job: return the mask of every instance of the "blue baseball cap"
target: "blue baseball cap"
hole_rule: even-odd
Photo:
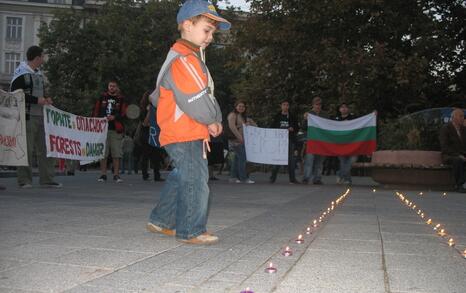
[[[218,28],[221,30],[229,30],[232,24],[218,14],[215,8],[210,2],[203,0],[187,0],[182,6],[179,11],[177,15],[177,23],[180,24],[185,20],[189,19],[194,16],[203,15],[214,20],[218,22]]]

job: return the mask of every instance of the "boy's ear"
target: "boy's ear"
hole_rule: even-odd
[[[181,24],[181,25],[183,29],[183,31],[188,32],[191,30],[192,24],[193,24],[191,20],[187,19],[188,20],[184,20]]]

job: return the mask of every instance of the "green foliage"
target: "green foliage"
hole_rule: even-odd
[[[327,108],[343,100],[353,102],[355,112],[366,113],[376,109],[383,118],[396,117],[401,114],[424,108],[449,105],[465,93],[466,87],[464,76],[465,56],[464,27],[466,9],[462,1],[430,0],[411,1],[397,0],[343,0],[251,0],[252,14],[238,30],[236,44],[244,53],[244,59],[235,65],[242,70],[242,75],[232,87],[236,96],[249,100],[252,104],[254,114],[264,120],[278,109],[278,102],[285,97],[294,103],[294,110],[300,112],[308,109],[313,97],[318,95],[322,97]],[[447,88],[456,83],[457,89],[453,91]]]
[[[151,1],[147,2],[127,0],[108,1],[103,8],[93,12],[73,10],[57,12],[56,17],[50,24],[42,26],[40,30],[41,46],[47,50],[48,60],[45,65],[50,86],[50,92],[55,98],[60,108],[71,110],[75,113],[89,115],[95,101],[106,88],[108,80],[115,78],[119,81],[121,90],[133,103],[137,103],[144,92],[154,87],[157,74],[163,62],[170,47],[178,36],[177,28],[175,20],[180,1]]]
[[[401,119],[390,119],[379,124],[379,132],[377,144],[379,150],[420,150],[439,151],[440,149],[439,136],[439,131],[442,126],[442,124],[438,122],[437,123],[416,117],[404,117]]]

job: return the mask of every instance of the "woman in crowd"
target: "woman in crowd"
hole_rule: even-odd
[[[256,183],[248,177],[246,166],[246,155],[243,131],[243,125],[249,125],[256,126],[256,123],[251,118],[247,117],[246,110],[246,102],[239,100],[235,103],[234,110],[227,116],[228,125],[228,129],[226,132],[228,139],[228,143],[230,148],[235,154],[231,168],[231,178],[237,183]]]

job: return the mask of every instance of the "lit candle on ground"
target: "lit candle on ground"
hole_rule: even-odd
[[[441,229],[438,233],[438,235],[443,237],[444,236],[446,235],[445,229]]]
[[[295,241],[296,243],[301,244],[304,242],[303,236],[301,233]]]
[[[426,222],[426,224],[430,224],[429,225],[432,223],[432,219],[429,218]]]
[[[466,248],[463,252],[463,257],[466,258]]]
[[[265,272],[270,273],[270,274],[275,273],[277,272],[277,268],[274,267],[272,262],[270,262],[268,267],[265,270]]]
[[[376,191],[375,187],[372,191],[373,191],[374,194]]]
[[[317,220],[314,219],[313,222],[313,227],[317,227]]]
[[[447,196],[447,193],[445,192],[443,192],[443,196]]]
[[[435,231],[442,226],[440,225],[442,224],[437,224],[433,229]]]
[[[417,213],[419,215],[423,212],[420,210],[418,210]]]
[[[240,292],[241,293],[254,293],[248,286],[246,289]]]
[[[307,235],[312,234],[311,227],[307,227],[306,232],[306,234],[309,234]]]
[[[415,210],[416,206],[417,205],[413,205],[412,209]]]
[[[322,222],[322,216],[320,216],[319,219],[319,223]]]
[[[420,218],[422,218],[426,217],[425,216],[424,212],[423,214],[422,212],[420,216],[422,217]]]
[[[419,195],[422,196],[423,194],[423,192],[419,192]]]
[[[453,247],[455,244],[454,240],[452,239],[454,238],[450,238],[448,241],[448,245],[451,247]]]
[[[287,256],[291,256],[293,254],[289,246],[286,246],[285,250],[282,252],[282,255]]]

